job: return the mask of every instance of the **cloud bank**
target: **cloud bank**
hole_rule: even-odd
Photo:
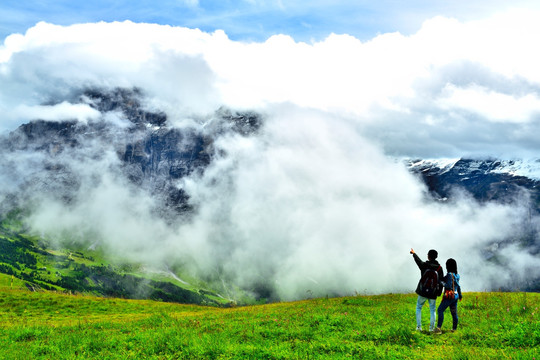
[[[115,170],[118,160],[109,143],[87,143],[88,148],[99,149],[102,156],[92,159],[81,152],[79,157],[58,159],[81,175],[79,192],[70,207],[51,199],[39,203],[32,219],[35,229],[47,234],[79,231],[83,239],[90,234],[100,239],[114,252],[155,263],[181,258],[197,275],[218,276],[254,291],[261,286],[271,288],[280,298],[291,299],[308,296],[360,292],[373,293],[414,290],[419,273],[407,252],[412,246],[421,254],[435,247],[443,258],[456,257],[466,290],[480,290],[505,285],[540,268],[539,260],[511,246],[500,254],[507,279],[499,276],[501,269],[484,261],[486,249],[515,235],[527,217],[527,201],[506,205],[479,205],[464,195],[448,206],[427,201],[424,186],[387,155],[428,157],[477,155],[514,156],[531,155],[539,150],[536,138],[539,116],[540,53],[533,45],[540,34],[537,13],[514,12],[467,24],[445,18],[429,19],[417,33],[407,36],[398,33],[382,34],[365,43],[349,35],[332,35],[320,42],[300,43],[285,35],[274,36],[261,43],[232,42],[223,31],[208,33],[192,29],[127,22],[82,24],[65,27],[40,22],[23,35],[10,35],[0,49],[0,107],[2,131],[6,132],[35,117],[54,122],[71,118],[83,123],[101,117],[90,106],[69,101],[74,91],[88,87],[139,87],[147,93],[145,108],[165,111],[172,126],[194,126],[193,116],[207,116],[222,104],[237,109],[254,109],[266,115],[262,133],[252,137],[224,136],[215,144],[220,151],[204,175],[193,175],[178,184],[197,207],[196,217],[171,227],[152,214],[153,199],[126,184]],[[25,174],[30,157],[5,159],[0,179],[7,189],[16,187],[7,170]],[[104,119],[121,128],[123,119],[108,113]]]
[[[167,112],[181,114],[187,109],[198,112],[208,111],[224,104],[237,108],[260,108],[269,104],[286,102],[306,107],[348,115],[364,133],[380,142],[386,152],[395,155],[445,157],[487,153],[509,157],[532,155],[540,149],[532,137],[538,127],[540,100],[539,90],[540,72],[536,65],[540,59],[540,53],[533,44],[540,34],[537,12],[516,10],[480,21],[461,22],[451,19],[439,17],[426,21],[417,33],[407,36],[396,33],[383,34],[364,42],[347,35],[331,35],[322,41],[311,43],[296,42],[287,35],[273,36],[263,43],[232,42],[222,30],[210,33],[184,28],[126,22],[114,23],[81,24],[65,27],[40,23],[23,34],[8,36],[0,50],[0,65],[3,88],[0,99],[0,107],[6,115],[2,122],[2,130],[10,129],[26,119],[7,110],[15,104],[38,105],[66,92],[72,87],[93,84],[116,86],[137,86],[146,90],[164,106],[174,104]]]

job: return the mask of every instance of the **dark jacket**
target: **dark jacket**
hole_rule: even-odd
[[[433,269],[433,270],[437,271],[440,284],[440,291],[436,295],[427,297],[431,299],[436,299],[438,295],[442,294],[442,281],[444,276],[442,268],[439,263],[435,260],[422,261],[415,252],[413,255],[414,259],[421,272],[421,278],[425,271],[429,269]],[[417,295],[426,296],[421,293],[421,283],[420,279],[417,286],[416,291]]]

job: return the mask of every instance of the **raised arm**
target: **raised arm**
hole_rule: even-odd
[[[421,271],[424,267],[424,263],[418,256],[412,248],[411,247],[410,254],[412,254],[415,261],[417,265],[420,269]]]

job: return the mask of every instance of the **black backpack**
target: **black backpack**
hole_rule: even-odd
[[[440,295],[442,289],[439,282],[439,276],[438,272],[441,267],[439,266],[436,270],[429,268],[424,271],[420,280],[420,292],[422,296],[430,298],[436,297]]]

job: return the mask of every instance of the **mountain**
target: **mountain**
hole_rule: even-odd
[[[36,158],[32,165],[37,166],[31,171],[22,171],[24,178],[17,182],[17,187],[7,198],[17,200],[21,194],[34,193],[46,193],[70,203],[82,187],[81,166],[105,162],[108,152],[114,152],[114,161],[106,163],[109,170],[125,178],[138,189],[142,189],[159,202],[155,209],[160,216],[176,221],[179,214],[188,214],[191,208],[184,190],[175,185],[176,181],[193,173],[202,173],[211,162],[216,151],[214,144],[216,140],[232,133],[245,137],[257,132],[263,122],[260,116],[250,112],[241,113],[222,108],[206,118],[195,118],[182,128],[171,127],[165,113],[146,110],[143,105],[144,96],[139,89],[117,89],[110,91],[88,89],[74,96],[74,103],[87,104],[102,115],[97,119],[83,123],[79,121],[58,121],[34,120],[22,125],[0,142],[0,150],[4,155],[25,154]],[[5,173],[22,173],[14,170],[17,160],[0,162],[0,169]]]
[[[522,196],[527,196],[530,200],[531,212],[540,213],[540,159],[526,160],[522,159],[512,160],[486,159],[464,159],[422,160],[406,160],[406,165],[411,172],[418,175],[426,185],[430,193],[437,199],[442,200],[451,198],[457,189],[465,191],[481,202],[494,201],[505,203],[509,203]]]

